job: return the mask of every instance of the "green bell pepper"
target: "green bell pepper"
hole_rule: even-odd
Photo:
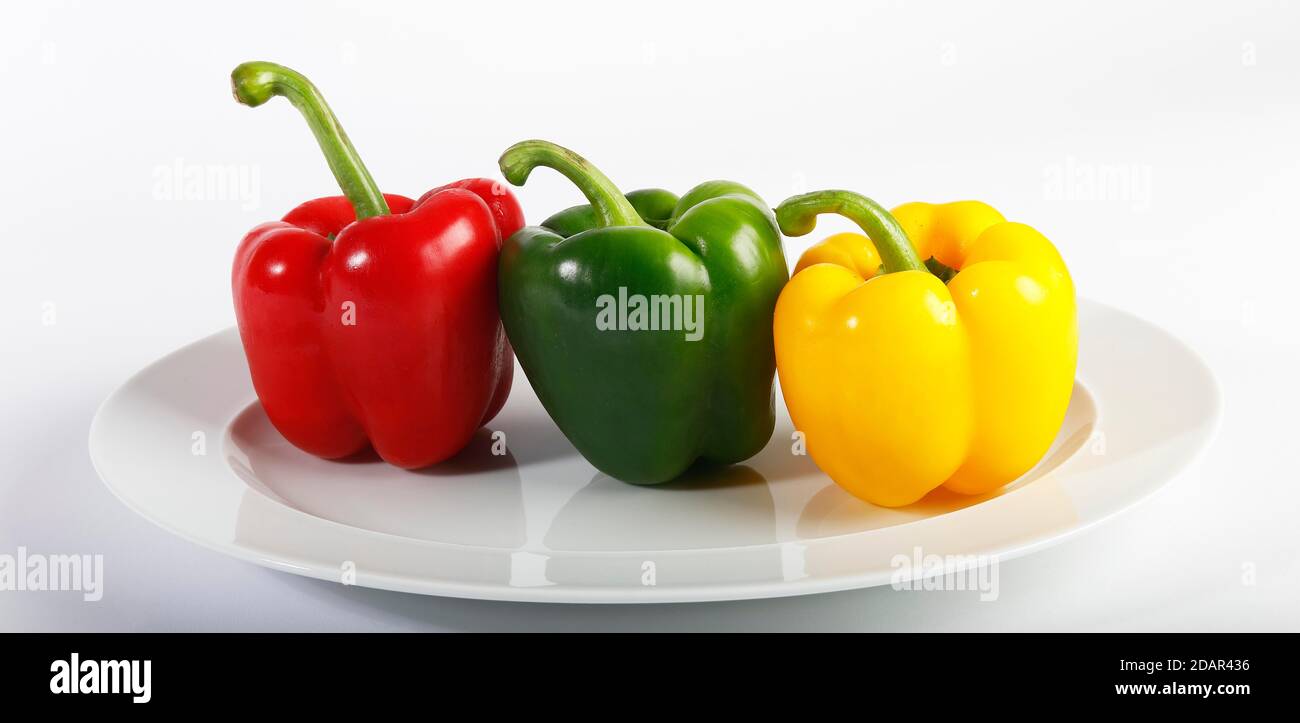
[[[774,359],[772,320],[776,299],[789,277],[778,228],[770,208],[752,190],[731,181],[710,181],[695,187],[680,198],[657,188],[622,195],[612,182],[581,156],[555,144],[533,140],[513,145],[500,159],[501,171],[512,184],[523,185],[535,166],[552,167],[578,186],[590,203],[555,214],[539,227],[525,227],[506,241],[501,255],[499,279],[500,311],[508,337],[536,394],[564,434],[597,469],[617,479],[640,484],[657,484],[676,478],[696,461],[729,465],[746,459],[764,448],[774,428]]]

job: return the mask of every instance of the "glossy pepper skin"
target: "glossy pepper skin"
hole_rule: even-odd
[[[305,115],[346,195],[308,200],[277,222],[261,224],[246,235],[236,253],[232,276],[236,315],[255,390],[271,422],[286,439],[304,451],[325,458],[346,457],[370,445],[387,462],[405,468],[424,467],[452,456],[503,406],[511,386],[513,356],[497,313],[496,271],[501,240],[523,226],[522,210],[511,194],[489,179],[469,179],[431,190],[417,200],[380,193],[318,92],[306,79],[289,69],[267,63],[246,63],[231,75],[237,100],[254,107],[277,95],[286,95]]]
[[[774,428],[773,382],[775,367],[770,314],[788,275],[779,232],[769,207],[748,188],[728,181],[704,182],[679,199],[666,191],[653,189],[622,195],[604,175],[575,153],[543,141],[526,141],[509,148],[499,162],[506,179],[521,186],[536,166],[553,167],[575,183],[591,203],[558,213],[539,227],[527,227],[506,240],[500,263],[500,300],[503,322],[524,370],[547,411],[578,450],[600,471],[628,483],[655,484],[674,479],[699,459],[722,465],[741,461],[761,450]],[[697,340],[690,340],[684,327],[638,331],[629,315],[627,329],[597,328],[602,296],[617,297],[622,289],[630,296],[679,298],[682,304],[702,303],[702,323]]]
[[[845,191],[823,191],[790,198],[776,209],[783,233],[798,237],[812,230],[818,213],[839,213],[857,222],[867,235],[839,234],[807,250],[775,307],[774,334],[782,390],[796,428],[804,433],[809,455],[836,483],[867,502],[890,507],[911,504],[941,485],[962,494],[988,493],[1027,472],[1047,451],[1063,420],[1072,391],[1077,354],[1075,294],[1069,272],[1051,242],[1026,224],[1008,222],[992,207],[973,201],[937,205],[912,202],[896,209],[893,216],[865,197]]]

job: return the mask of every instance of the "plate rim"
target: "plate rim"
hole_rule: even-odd
[[[523,602],[592,604],[646,604],[758,599],[818,594],[887,584],[878,570],[812,576],[800,579],[729,582],[711,584],[633,587],[560,584],[525,586],[403,576],[381,572],[358,572],[354,585],[392,591],[469,599]],[[1175,345],[1209,382],[1207,390],[1209,405],[1206,420],[1196,428],[1201,433],[1192,450],[1165,469],[1157,482],[1140,488],[1137,493],[1084,520],[1080,520],[1062,530],[1016,537],[1004,545],[979,553],[1001,563],[1065,542],[1144,502],[1201,461],[1222,425],[1223,391],[1212,368],[1195,348],[1164,328],[1130,312],[1102,303],[1080,298],[1079,308],[1124,316]],[[99,404],[89,428],[88,443],[92,467],[113,496],[133,512],[171,534],[211,550],[268,568],[341,584],[336,566],[284,552],[270,553],[232,541],[208,539],[158,517],[128,498],[110,479],[97,442],[114,406],[138,382],[184,353],[237,330],[228,327],[180,346],[130,375]],[[691,550],[624,550],[569,553],[573,557],[644,555],[718,553],[743,550],[773,550],[869,536],[883,529],[907,528],[966,513],[973,514],[992,501],[1009,499],[1032,486],[1032,482],[1003,495],[946,513],[865,531],[844,533],[800,542],[786,541]],[[256,494],[306,520],[352,534],[377,535],[414,545],[515,554],[529,552],[417,538],[347,525],[274,500],[228,469],[229,475]],[[1094,398],[1099,421],[1105,413],[1104,402],[1087,383],[1082,367],[1075,375]],[[220,441],[223,451],[229,437],[228,421]],[[566,551],[555,551],[547,557],[566,557]]]

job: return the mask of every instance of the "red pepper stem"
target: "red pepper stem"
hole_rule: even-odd
[[[509,182],[517,186],[523,186],[532,170],[539,166],[552,168],[566,177],[581,190],[595,211],[598,227],[627,226],[648,226],[614,183],[587,160],[573,151],[550,142],[539,140],[527,140],[514,145],[505,151],[499,160],[500,170]]]
[[[272,63],[256,61],[244,63],[235,68],[231,76],[232,90],[237,101],[251,107],[260,106],[274,96],[284,96],[299,110],[313,133],[339,186],[352,205],[358,220],[374,216],[388,215],[390,210],[384,197],[335,116],[316,87],[303,75],[287,67]]]
[[[782,202],[775,211],[780,230],[787,236],[802,236],[814,230],[817,215],[827,213],[839,214],[855,222],[871,240],[881,257],[885,274],[908,270],[927,271],[901,226],[891,214],[873,200],[854,192],[839,190],[825,190],[794,196]]]

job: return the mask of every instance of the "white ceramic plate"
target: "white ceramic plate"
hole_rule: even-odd
[[[939,492],[906,509],[883,509],[860,502],[835,486],[807,457],[791,454],[792,426],[779,397],[777,430],[767,448],[747,463],[659,488],[629,486],[598,473],[575,451],[545,413],[520,371],[504,411],[455,460],[422,472],[404,472],[370,457],[346,462],[326,462],[297,451],[277,434],[256,402],[236,331],[226,330],[175,352],[132,377],[103,404],[90,429],[90,451],[95,467],[113,493],[137,513],[179,536],[239,558],[292,573],[384,589],[457,597],[542,602],[665,602],[721,600],[806,594],[890,583],[896,555],[977,555],[1000,560],[1049,546],[1130,506],[1168,482],[1205,446],[1218,421],[1220,401],[1214,377],[1193,352],[1162,330],[1113,308],[1081,304],[1079,374],[1066,421],[1051,450],[1036,469],[995,495],[972,499]],[[493,431],[504,432],[508,455],[492,455]]]

